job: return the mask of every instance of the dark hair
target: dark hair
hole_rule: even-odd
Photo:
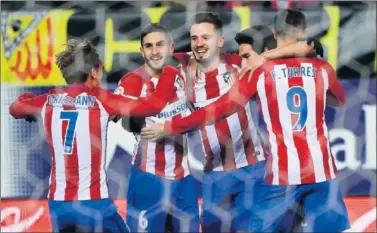
[[[253,48],[254,51],[259,54],[263,53],[266,46],[269,50],[276,48],[277,44],[276,39],[275,39],[272,31],[266,26],[261,25],[257,25],[250,28],[244,30],[236,34],[235,39],[238,44],[238,45],[243,44],[250,44]]]
[[[277,37],[280,36],[284,37],[287,36],[297,38],[297,34],[299,30],[305,30],[306,28],[306,21],[305,17],[303,13],[297,10],[293,9],[285,9],[280,12],[276,15],[274,20],[275,28],[275,33]]]
[[[161,24],[157,23],[150,23],[143,28],[141,32],[140,39],[141,46],[143,46],[144,41],[144,37],[149,34],[155,32],[160,32],[165,33],[167,37],[170,42],[172,41],[172,39],[169,32],[167,28]]]
[[[61,71],[62,74],[67,83],[70,84],[76,82],[86,82],[93,68],[97,68],[101,62],[96,48],[87,39],[81,40],[72,39],[67,42],[67,48],[56,56],[56,64]]]
[[[190,28],[193,24],[208,23],[214,25],[215,29],[222,34],[222,31],[223,23],[218,16],[218,15],[215,14],[210,12],[199,12],[198,14],[197,12],[189,22]]]

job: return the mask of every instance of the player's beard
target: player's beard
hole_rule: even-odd
[[[209,49],[204,56],[200,54],[195,51],[193,54],[197,62],[204,67],[207,67],[211,65],[214,60],[216,56],[216,50],[214,53],[213,50]]]
[[[146,59],[146,64],[153,72],[157,74],[161,73],[162,70],[165,64],[165,62],[166,58],[165,60],[163,57],[158,57],[161,58],[158,62],[153,61],[152,58]]]

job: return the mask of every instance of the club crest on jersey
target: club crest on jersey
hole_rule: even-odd
[[[119,87],[118,86],[114,92],[114,94],[119,95],[123,95],[124,93],[124,88],[120,86]]]
[[[181,88],[183,88],[183,85],[182,81],[178,75],[177,74],[175,81],[176,84]]]
[[[223,78],[225,83],[229,85],[232,85],[233,81],[233,78],[231,74],[227,72],[228,73],[223,74]]]

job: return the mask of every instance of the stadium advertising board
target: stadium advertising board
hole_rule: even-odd
[[[7,201],[8,200],[2,202],[1,215],[1,228],[3,232],[51,232],[51,228],[50,217],[48,207],[48,202],[45,200],[21,200]],[[353,197],[351,198],[346,198],[345,201],[351,223],[351,229],[347,230],[347,232],[376,232],[376,198],[374,197],[366,198],[368,197]],[[124,219],[126,215],[126,208],[127,204],[125,200],[116,200],[115,203],[118,207],[118,210]]]

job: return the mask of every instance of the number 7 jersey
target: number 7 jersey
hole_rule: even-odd
[[[52,153],[52,158],[49,193],[48,198],[52,200],[63,200],[67,201],[78,200],[92,200],[108,198],[107,179],[105,168],[105,163],[107,132],[108,122],[113,116],[123,115],[127,116],[131,114],[135,116],[146,117],[161,112],[172,92],[175,79],[175,73],[170,74],[167,70],[162,76],[158,86],[153,94],[147,97],[136,100],[116,95],[107,90],[100,88],[91,89],[83,84],[74,84],[61,88],[56,88],[45,94],[37,96],[26,93],[18,98],[10,107],[10,114],[17,119],[32,115],[40,114],[49,145]]]
[[[317,183],[335,178],[337,173],[335,162],[330,150],[328,131],[325,120],[324,110],[326,103],[327,90],[339,100],[344,101],[344,93],[334,71],[328,63],[321,59],[297,58],[293,59],[280,59],[267,62],[256,75],[256,87],[261,111],[267,130],[271,152],[271,156],[268,160],[268,183],[283,185],[289,185],[311,183]]]

